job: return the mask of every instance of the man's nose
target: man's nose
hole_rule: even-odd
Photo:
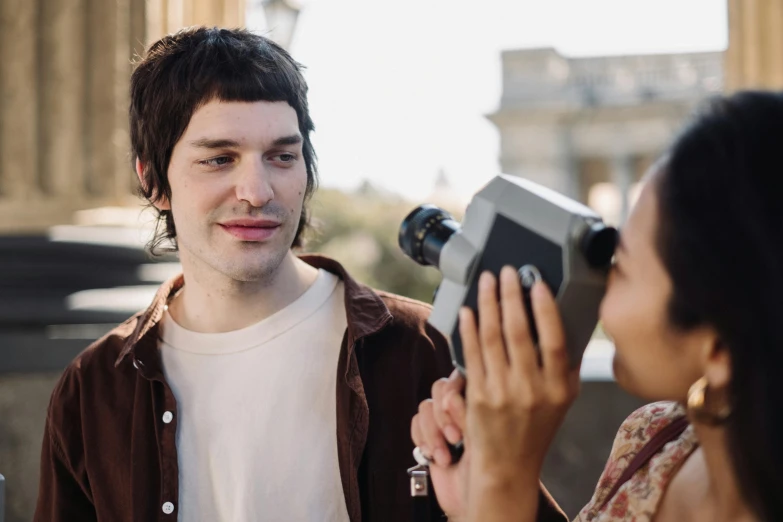
[[[274,198],[274,192],[271,183],[269,172],[261,157],[257,157],[247,162],[239,169],[238,176],[236,183],[236,196],[241,201],[246,201],[253,207],[259,208],[263,206]]]

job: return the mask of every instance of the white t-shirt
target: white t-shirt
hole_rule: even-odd
[[[343,283],[334,275],[321,269],[316,281],[301,297],[284,309],[256,324],[240,330],[215,334],[194,333],[176,324],[168,313],[164,314],[160,344],[165,375],[178,403],[177,443],[179,470],[179,522],[240,522],[340,522],[349,521],[337,458],[336,415],[336,376],[339,353],[346,326]]]

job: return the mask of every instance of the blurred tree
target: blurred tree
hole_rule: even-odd
[[[402,220],[418,204],[409,202],[399,196],[376,189],[368,182],[354,192],[348,193],[333,189],[319,189],[313,199],[311,206],[314,228],[308,235],[305,251],[327,255],[341,262],[352,275],[360,281],[376,288],[431,303],[434,291],[441,278],[440,274],[434,267],[421,267],[404,255],[398,245],[398,232]],[[453,212],[459,219],[459,213]]]

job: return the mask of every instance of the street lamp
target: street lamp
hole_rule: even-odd
[[[299,2],[295,0],[261,0],[260,2],[264,10],[266,21],[266,27],[271,33],[272,39],[284,48],[288,50],[291,43],[299,13],[301,9]]]

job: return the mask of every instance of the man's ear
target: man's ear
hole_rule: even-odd
[[[137,174],[137,176],[142,187],[146,186],[145,185],[145,182],[143,174],[144,172],[144,168],[142,163],[139,157],[137,155],[135,162],[135,170]]]
[[[155,201],[152,202],[154,207],[161,211],[171,210],[171,206],[169,200],[163,195],[159,195]],[[139,157],[137,155],[135,163],[135,169],[141,185],[146,190],[146,181],[144,175],[144,167]]]

